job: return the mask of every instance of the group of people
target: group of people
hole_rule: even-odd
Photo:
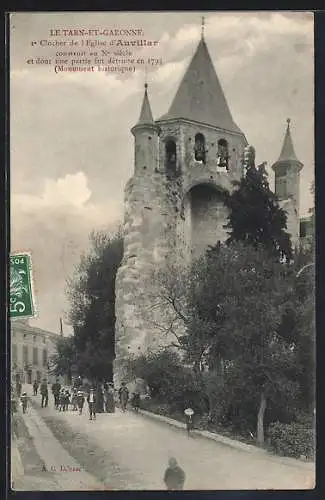
[[[113,383],[105,383],[95,390],[93,387],[84,387],[80,377],[75,380],[72,392],[67,388],[62,387],[58,379],[53,383],[51,388],[54,400],[54,406],[57,411],[68,411],[71,406],[73,411],[79,411],[80,416],[82,414],[85,401],[88,403],[90,420],[96,420],[96,413],[102,412],[115,413],[115,392]],[[122,411],[125,412],[128,404],[130,402],[134,410],[138,411],[140,404],[140,392],[136,390],[131,397],[125,382],[122,382],[121,386],[118,391],[118,397],[120,405]],[[49,389],[47,380],[43,379],[40,385],[36,379],[33,383],[33,395],[37,396],[39,391],[41,398],[41,407],[44,408],[48,407],[49,397]],[[18,380],[16,387],[16,392],[22,403],[24,414],[27,407],[27,393],[21,395],[22,385]]]
[[[54,399],[54,406],[59,411],[67,411],[71,406],[73,411],[79,411],[80,416],[82,414],[85,401],[87,401],[89,410],[89,416],[90,420],[96,420],[96,413],[102,412],[115,413],[115,392],[113,383],[105,383],[95,389],[84,386],[80,378],[75,380],[72,392],[68,389],[62,387],[58,379],[52,386],[52,392]],[[122,411],[125,412],[129,399],[129,391],[125,383],[123,382],[118,392],[119,401]],[[134,409],[138,410],[140,402],[140,393],[135,392],[131,399],[131,403]],[[47,398],[43,404],[47,407]],[[42,393],[42,384],[41,386],[41,395]]]

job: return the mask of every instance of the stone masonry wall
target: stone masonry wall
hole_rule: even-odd
[[[174,123],[160,123],[160,133],[159,138],[151,131],[144,131],[135,136],[135,174],[128,182],[125,189],[124,256],[116,280],[116,369],[121,379],[123,362],[131,354],[137,354],[144,351],[149,347],[157,347],[169,341],[155,325],[163,324],[165,320],[163,313],[155,308],[153,271],[164,263],[189,262],[194,255],[204,250],[203,246],[224,238],[225,209],[220,202],[218,191],[223,188],[232,190],[232,180],[239,178],[241,173],[240,160],[245,144],[243,136],[231,134],[178,121]],[[229,172],[218,172],[216,166],[216,145],[219,138],[227,138],[231,155]],[[176,141],[177,162],[175,175],[169,175],[166,169],[165,152],[165,143],[168,138]],[[198,131],[206,136],[207,160],[204,165],[194,160],[194,137]],[[204,185],[200,195],[194,186]],[[205,200],[205,194],[209,194]]]

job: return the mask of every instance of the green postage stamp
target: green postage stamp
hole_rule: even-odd
[[[31,317],[35,316],[35,309],[33,293],[32,265],[31,260],[31,255],[26,252],[23,253],[10,255],[10,318]]]

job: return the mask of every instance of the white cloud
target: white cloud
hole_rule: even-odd
[[[73,175],[67,175],[63,178],[54,181],[50,179],[46,180],[44,192],[42,198],[44,204],[51,205],[71,205],[79,207],[86,203],[91,196],[91,192],[87,185],[87,178],[83,172],[79,172]]]
[[[13,206],[20,206],[21,209],[26,210],[44,207],[54,207],[67,206],[81,208],[91,196],[91,192],[87,185],[87,178],[83,172],[78,172],[72,175],[68,174],[64,177],[56,180],[49,179],[45,179],[45,184],[43,192],[39,195],[13,194],[11,198]]]
[[[107,200],[103,203],[89,203],[91,192],[88,186],[87,178],[83,171],[75,174],[68,174],[64,177],[55,180],[49,179],[45,179],[44,188],[41,194],[35,195],[30,195],[22,193],[15,193],[11,195],[12,214],[12,218],[14,225],[23,214],[44,213],[51,213],[52,220],[51,224],[53,224],[53,216],[58,217],[63,213],[67,221],[77,218],[79,222],[87,227],[110,224],[119,219],[122,211],[120,204],[115,200]]]

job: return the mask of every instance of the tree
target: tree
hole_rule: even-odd
[[[284,398],[295,398],[296,386],[292,377],[292,367],[294,363],[294,356],[287,341],[277,334],[283,311],[288,299],[287,273],[291,272],[290,267],[282,264],[270,256],[264,248],[256,248],[240,243],[209,250],[206,260],[205,282],[199,286],[199,301],[196,306],[197,314],[209,319],[215,325],[210,334],[210,355],[215,358],[218,353],[227,361],[227,389],[230,393],[232,383],[237,395],[237,399],[250,398],[252,404],[256,404],[257,440],[261,445],[264,441],[264,417],[268,402],[275,401]],[[188,329],[188,336],[195,336],[195,330]]]
[[[285,211],[280,208],[276,196],[270,189],[264,162],[256,168],[255,163],[255,152],[252,147],[246,161],[246,175],[239,181],[234,181],[234,186],[238,188],[225,197],[225,202],[229,209],[229,220],[226,226],[230,231],[228,240],[228,244],[234,241],[241,241],[256,248],[261,246],[272,256],[289,260],[292,258],[292,252],[290,236],[286,231],[287,225],[287,219]]]
[[[76,361],[79,373],[89,378],[96,383],[105,380],[112,380],[113,374],[113,362],[115,355],[115,287],[116,274],[122,260],[123,250],[123,240],[120,232],[112,236],[102,232],[92,233],[90,237],[91,247],[88,254],[83,255],[74,275],[68,282],[67,293],[70,303],[69,320],[73,328],[76,353]]]
[[[76,362],[76,350],[75,346],[74,337],[72,336],[70,337],[59,337],[56,343],[56,354],[52,356],[51,361],[53,365],[52,371],[56,376],[61,375],[67,375],[70,384],[71,383],[72,377],[72,367]]]

